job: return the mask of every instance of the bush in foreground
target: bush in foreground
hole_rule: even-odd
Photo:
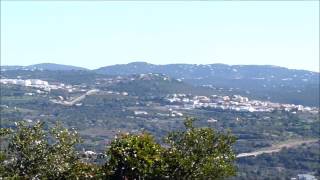
[[[235,137],[229,134],[223,134],[215,132],[213,129],[207,127],[205,128],[194,128],[193,123],[194,119],[188,118],[185,122],[186,131],[177,132],[171,132],[165,140],[169,144],[169,148],[164,153],[163,157],[168,166],[168,174],[171,179],[219,179],[234,175],[235,175],[235,169],[233,163],[236,157],[232,150],[232,146],[235,142]]]
[[[102,166],[82,162],[74,148],[76,144],[81,142],[79,137],[75,130],[71,131],[58,125],[53,128],[48,132],[43,129],[43,123],[37,123],[31,126],[21,122],[17,124],[16,130],[6,129],[1,129],[0,132],[2,145],[0,155],[0,177],[5,178],[5,177],[29,179],[120,179],[219,179],[234,175],[235,171],[234,164],[235,156],[231,148],[232,144],[235,142],[235,138],[229,134],[223,134],[216,132],[210,128],[194,128],[193,123],[194,119],[188,117],[185,122],[185,131],[171,132],[165,139],[163,147],[154,140],[153,136],[147,133],[137,134],[132,135],[128,134],[122,134],[111,142],[110,147],[106,150],[107,158],[106,164]]]

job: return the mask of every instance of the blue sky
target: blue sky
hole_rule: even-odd
[[[107,65],[141,61],[157,64],[182,63],[201,64],[221,63],[230,64],[266,64],[282,66],[290,68],[319,71],[319,1],[313,1],[259,1],[226,2],[222,1],[213,2],[161,1],[148,2],[144,1],[123,1],[119,2],[103,1],[70,1],[66,2],[58,1],[39,2],[35,1],[1,1],[1,65],[27,65],[46,62],[76,65],[92,69]]]

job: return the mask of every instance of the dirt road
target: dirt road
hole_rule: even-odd
[[[278,152],[283,148],[293,148],[299,146],[303,144],[307,144],[314,143],[320,140],[318,139],[311,139],[307,140],[291,140],[278,144],[272,146],[267,148],[264,148],[260,150],[247,153],[242,153],[237,155],[236,157],[238,158],[251,156],[255,156],[260,155],[265,153],[269,154],[274,152]]]
[[[67,106],[72,106],[76,104],[76,103],[81,101],[86,98],[86,96],[95,94],[100,91],[96,89],[93,89],[86,92],[86,93],[78,97],[77,97],[70,101],[52,101],[55,103],[61,104]]]

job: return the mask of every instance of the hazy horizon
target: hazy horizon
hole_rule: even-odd
[[[147,61],[131,61],[127,63],[121,63],[111,64],[95,68],[89,68],[81,66],[79,66],[71,64],[52,63],[50,62],[42,62],[34,64],[24,65],[15,64],[11,65],[1,64],[1,66],[28,66],[42,64],[53,64],[60,65],[73,66],[83,68],[90,70],[95,70],[104,67],[118,65],[124,65],[132,63],[145,63],[155,65],[162,65],[177,64],[181,64],[198,65],[211,65],[209,64],[185,63],[171,63],[159,64],[151,63]],[[320,73],[319,71],[315,71],[303,69],[291,68],[269,64],[259,64],[261,65],[253,64],[232,64],[220,63],[216,62],[218,63],[210,63],[213,64],[221,64],[231,66],[271,66],[285,68],[292,70],[304,70],[313,72]]]
[[[231,65],[271,65],[295,69],[300,69],[319,72],[319,1],[304,1],[284,2],[268,1],[254,2],[250,1],[234,2],[122,2],[95,1],[91,2],[71,2],[1,1],[1,65],[27,65],[43,63],[51,63],[71,65],[92,69],[115,64],[124,64],[137,61],[144,61],[154,64],[212,64],[219,63]]]

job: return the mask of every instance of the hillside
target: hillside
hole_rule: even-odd
[[[179,88],[185,90],[197,88],[204,89],[210,89],[218,94],[237,94],[249,97],[255,99],[282,103],[295,104],[299,104],[307,106],[314,106],[319,107],[319,73],[310,71],[289,69],[277,66],[263,65],[236,65],[214,64],[203,65],[187,64],[179,64],[157,65],[141,62],[134,62],[127,64],[115,65],[103,67],[95,70],[87,70],[83,68],[72,66],[46,63],[28,66],[1,66],[2,75],[7,75],[11,78],[15,78],[15,76],[21,76],[27,78],[37,77],[46,80],[52,79],[71,84],[84,83],[92,83],[93,79],[106,76],[123,76],[145,74],[151,73],[154,74],[162,74],[172,79],[176,79],[183,82],[188,85],[187,89]],[[165,87],[156,86],[155,90],[160,91]],[[145,84],[141,86],[147,87],[151,84]],[[116,87],[121,89],[121,83]],[[63,76],[59,76],[62,72]],[[165,85],[170,87],[170,84]],[[136,85],[132,84],[131,87]]]
[[[39,63],[41,64],[37,64],[26,66],[1,66],[1,69],[4,70],[50,70],[55,71],[78,70],[88,70],[88,69],[80,67],[68,65],[57,64],[53,63]]]
[[[125,91],[137,96],[164,96],[168,94],[178,93],[193,94],[209,95],[219,93],[215,90],[203,87],[197,87],[189,84],[182,81],[177,80],[164,75],[158,74],[153,74],[151,73],[149,74],[129,75],[127,76],[130,80],[114,84],[107,88],[117,91],[121,91],[119,92]]]
[[[294,70],[281,67],[265,65],[236,65],[214,64],[203,65],[183,64],[155,65],[143,62],[136,62],[127,64],[108,66],[94,70],[99,73],[111,75],[123,75],[147,73],[162,73],[174,78],[180,79],[191,84],[198,86],[207,86],[213,89],[218,89],[221,91],[229,91],[252,97],[258,99],[267,100],[284,103],[302,104],[312,106],[319,106],[319,73],[303,70]]]
[[[195,86],[187,82],[159,73],[151,73],[128,75],[107,75],[92,71],[15,70],[1,72],[1,127],[14,128],[16,122],[24,121],[28,123],[34,123],[39,120],[46,123],[49,128],[59,121],[66,127],[76,129],[84,141],[77,150],[85,149],[99,153],[105,152],[106,147],[118,132],[127,132],[131,133],[148,132],[154,135],[157,142],[161,142],[164,136],[171,131],[182,130],[185,117],[197,117],[196,127],[212,127],[218,132],[224,132],[229,130],[238,138],[233,148],[236,154],[264,151],[284,142],[300,139],[314,139],[319,137],[319,112],[318,108],[313,108],[258,101],[237,96],[233,96],[238,92],[225,89]],[[317,168],[312,159],[316,159],[318,154],[306,148],[294,152],[280,151],[273,154],[263,155],[256,161],[251,156],[238,159],[238,165],[241,170],[237,178],[251,177],[256,171],[260,171],[262,177],[276,176],[289,178],[301,173],[315,172]],[[35,81],[32,85],[24,83],[30,79],[38,79],[49,82],[47,85]],[[291,170],[289,174],[278,173],[278,167],[282,167],[286,170]],[[264,173],[265,171],[263,162],[268,162],[272,156],[272,163],[268,164],[268,172]],[[284,89],[284,97],[288,97],[286,93],[289,89]],[[225,99],[222,95],[229,94],[230,98]],[[287,166],[287,164],[294,164],[294,166]],[[289,161],[295,163],[285,163]],[[290,152],[290,156],[286,157]]]

